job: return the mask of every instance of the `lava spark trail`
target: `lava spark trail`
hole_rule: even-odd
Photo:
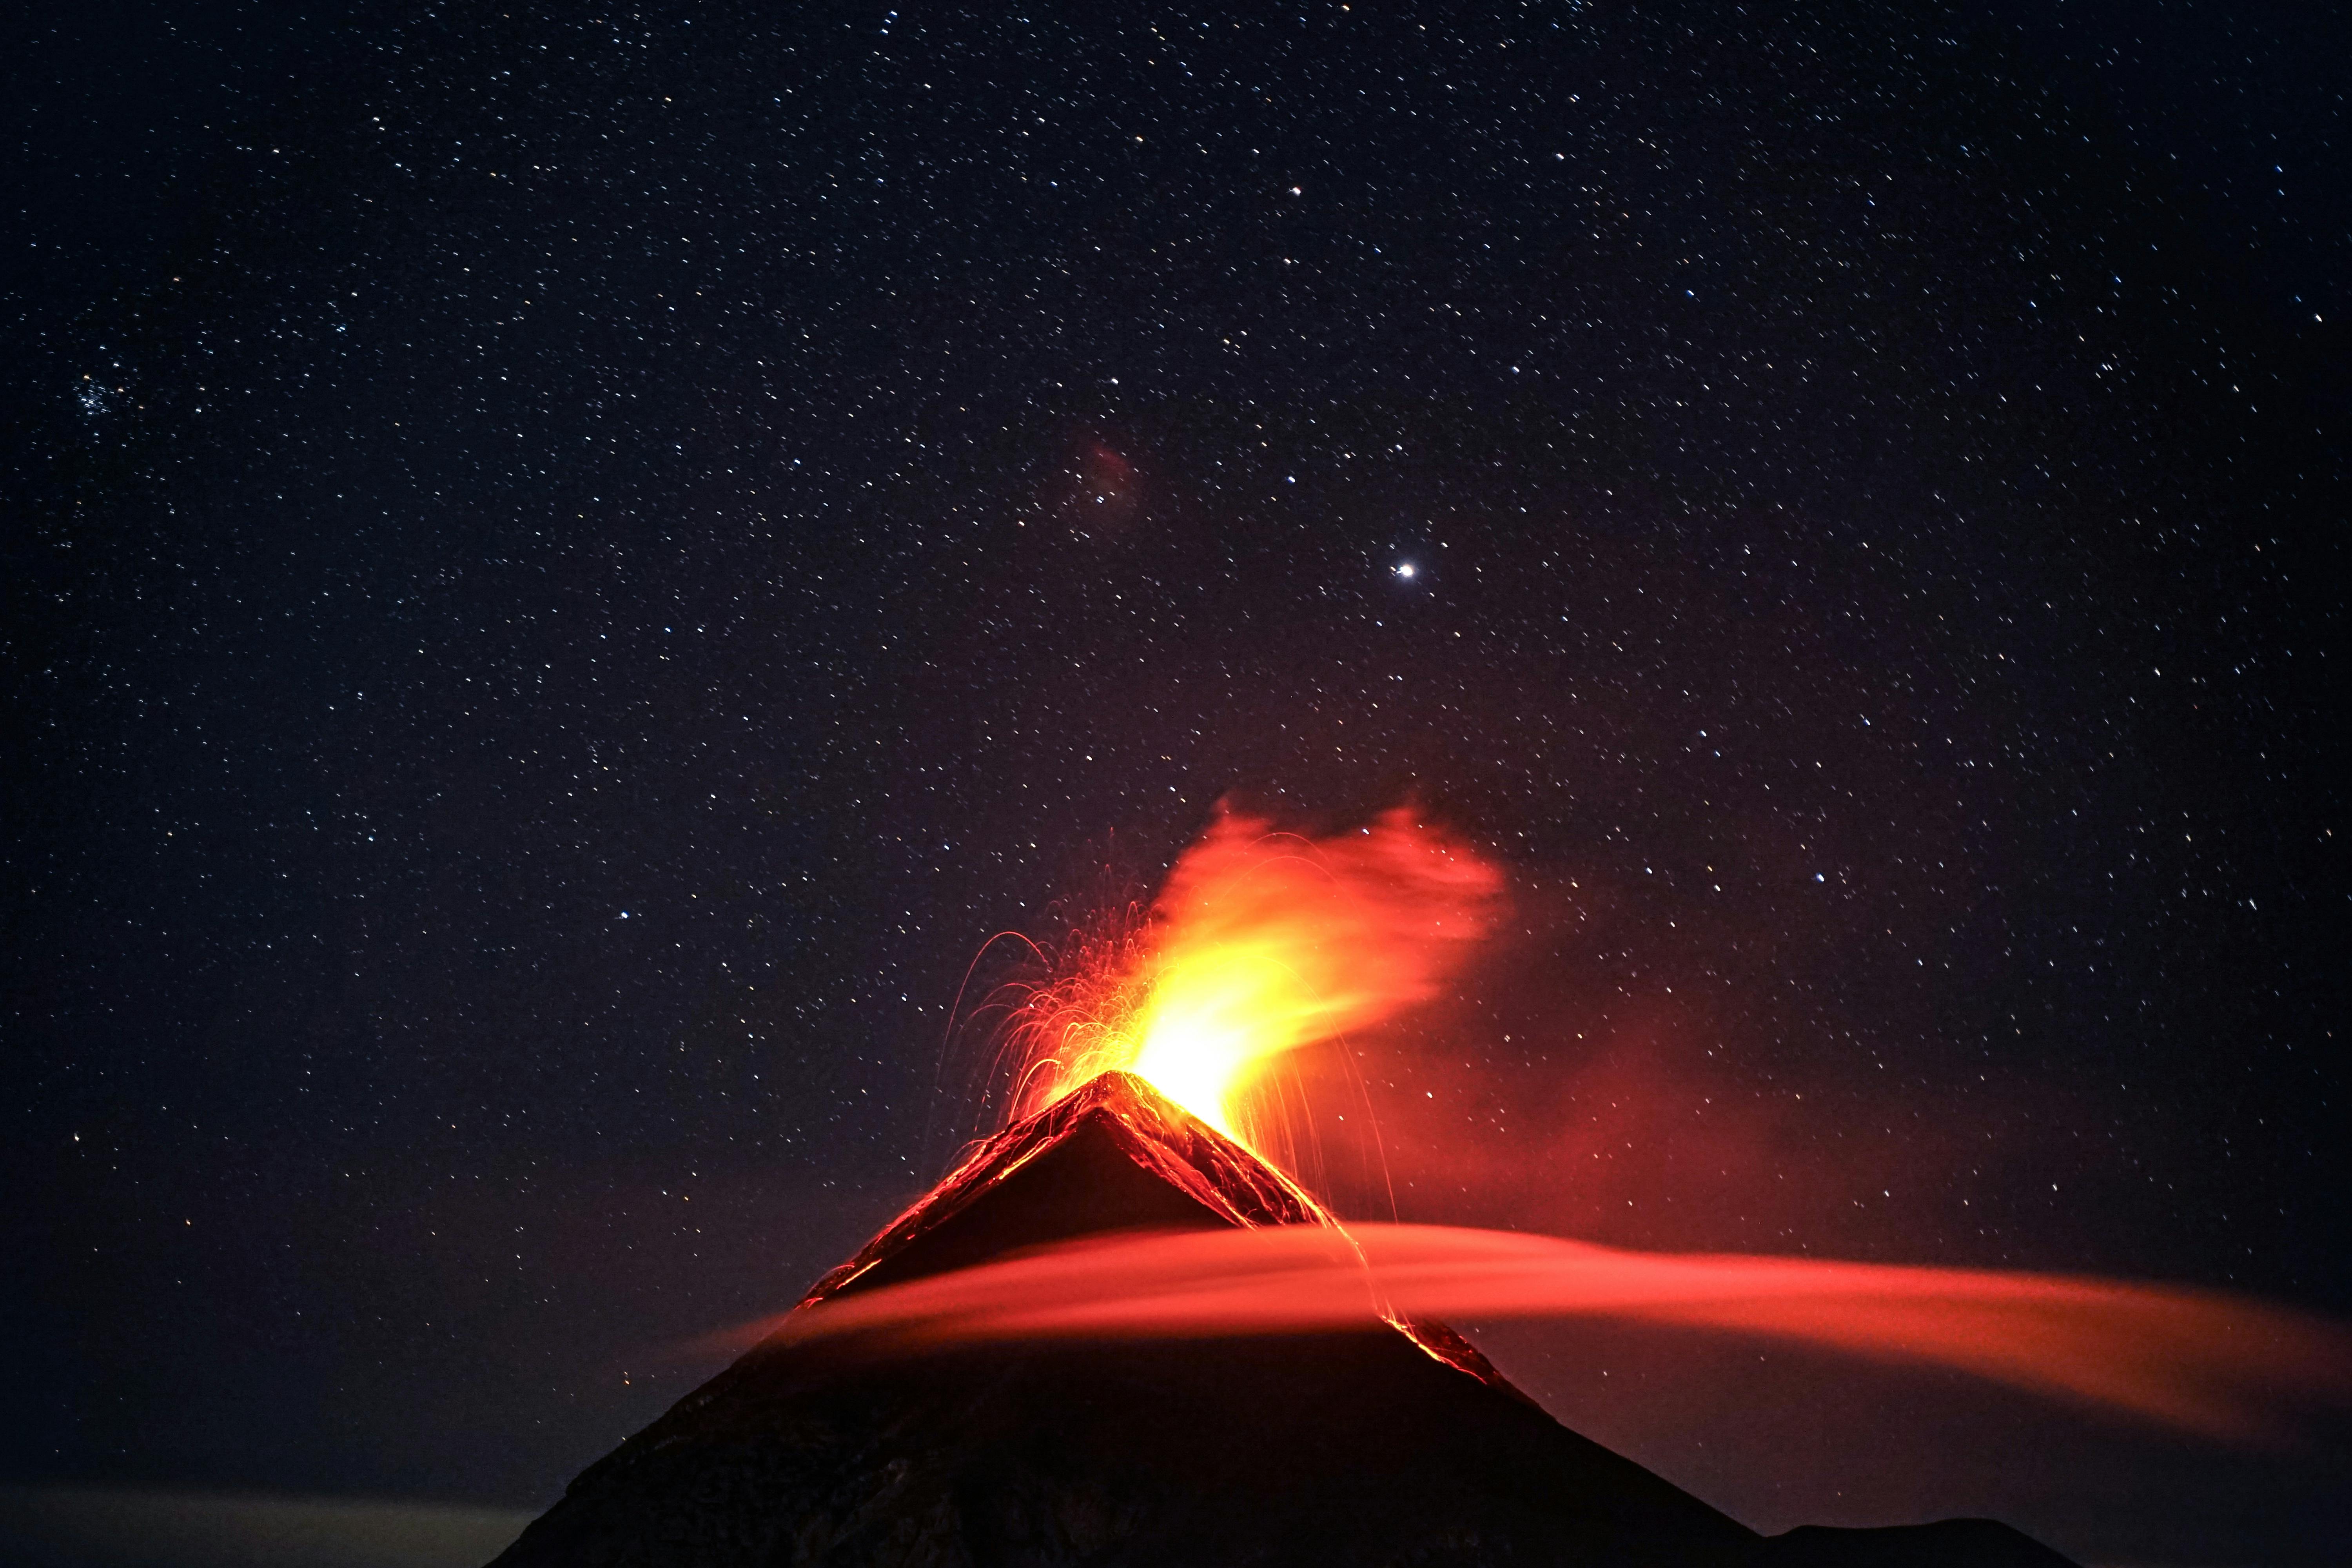
[[[846,1293],[724,1337],[734,1346],[764,1333],[779,1345],[825,1342],[883,1353],[988,1342],[1210,1337],[1326,1331],[1408,1316],[1465,1319],[1600,1317],[1771,1336],[1876,1359],[1940,1364],[2036,1393],[2065,1396],[2211,1436],[2258,1441],[2287,1438],[2296,1409],[2352,1409],[2352,1333],[2327,1321],[2216,1291],[2073,1277],[1754,1256],[1643,1254],[1541,1236],[1438,1226],[1372,1224],[1121,1235],[1081,1241],[886,1288]]]

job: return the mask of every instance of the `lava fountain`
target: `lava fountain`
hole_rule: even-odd
[[[1367,1026],[1433,996],[1490,929],[1501,905],[1502,876],[1496,865],[1398,808],[1359,829],[1318,838],[1273,832],[1265,821],[1228,810],[1176,862],[1139,929],[1085,946],[1070,975],[1036,992],[1016,1016],[1009,1038],[1021,1062],[1015,1117],[1034,1115],[1107,1070],[1130,1071],[1197,1117],[1263,1154],[1279,1136],[1261,1095],[1269,1068],[1293,1052]]]

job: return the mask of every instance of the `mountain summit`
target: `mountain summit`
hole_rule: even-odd
[[[2065,1561],[2005,1527],[1977,1520],[1890,1531],[1801,1530],[1769,1541],[1630,1461],[1559,1426],[1458,1335],[1438,1324],[1368,1319],[1361,1330],[1267,1337],[971,1347],[887,1361],[837,1357],[824,1348],[765,1341],[591,1468],[498,1560],[499,1568],[835,1568],[875,1564],[1118,1568],[1189,1564],[1605,1564],[1748,1568],[2062,1568]],[[1320,1205],[1274,1168],[1127,1073],[1108,1073],[980,1146],[932,1191],[814,1288],[803,1305],[976,1264],[1016,1249],[1120,1230],[1334,1223]]]

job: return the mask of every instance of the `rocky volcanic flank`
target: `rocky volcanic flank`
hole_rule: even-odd
[[[841,1354],[835,1346],[763,1342],[590,1468],[497,1562],[498,1568],[761,1568],[901,1564],[960,1568],[1234,1564],[1430,1565],[1643,1564],[1754,1568],[2063,1568],[2066,1560],[2003,1525],[1976,1520],[1872,1531],[1808,1528],[1768,1539],[1550,1418],[1450,1330],[1369,1320],[1360,1331],[1132,1343],[998,1344],[887,1360]],[[1021,1247],[1118,1229],[1328,1223],[1318,1207],[1258,1158],[1126,1074],[1110,1073],[986,1143],[937,1189],[811,1291],[810,1302],[966,1266]]]

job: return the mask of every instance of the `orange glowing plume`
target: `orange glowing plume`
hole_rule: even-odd
[[[1129,1069],[1220,1131],[1251,1143],[1248,1097],[1265,1067],[1287,1053],[1370,1024],[1433,995],[1491,925],[1502,887],[1498,868],[1396,809],[1360,830],[1317,839],[1270,832],[1266,822],[1227,812],[1177,860],[1139,931],[1088,952],[1077,974],[1036,994],[1015,1023],[1014,1040],[1024,1060],[1015,1115],[1033,1114],[1106,1070]]]

